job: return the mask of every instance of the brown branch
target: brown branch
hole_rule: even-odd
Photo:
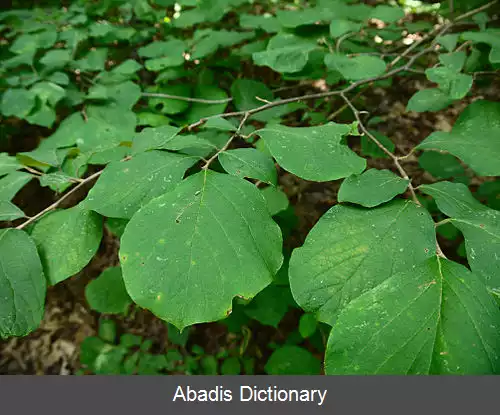
[[[15,228],[20,230],[24,228],[44,215],[54,209],[55,209],[65,200],[71,195],[83,186],[98,177],[102,174],[103,170],[95,173],[83,180],[59,199],[48,207],[29,219],[25,222]]]
[[[359,111],[343,93],[341,96],[352,111],[358,123],[359,127],[364,134],[368,137],[386,154],[391,158],[393,162],[400,174],[404,179],[408,180],[408,188],[410,192],[412,199],[417,205],[422,206],[416,195],[415,190],[411,182],[411,179],[403,168],[399,162],[399,158],[390,151],[372,134],[369,131],[364,125],[361,119]],[[442,251],[436,239],[436,251],[437,255],[441,257],[446,259],[446,257]]]
[[[143,92],[141,96],[149,97],[153,97],[169,99],[205,104],[219,104],[231,102],[234,99],[230,97],[223,99],[217,100],[213,100],[198,98],[187,97],[167,94],[157,93],[149,93]]]
[[[242,129],[249,116],[248,112],[245,112],[241,121],[237,129],[234,133],[221,149],[220,149],[209,159],[206,162],[202,167],[203,170],[207,170],[210,165],[219,155],[221,153],[227,150],[233,140],[238,136]]]

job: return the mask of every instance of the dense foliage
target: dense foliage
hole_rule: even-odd
[[[107,269],[86,287],[89,306],[101,313],[125,313],[133,303],[167,322],[178,337],[190,325],[231,319],[237,314],[276,327],[290,306],[305,310],[297,331],[300,339],[308,338],[331,326],[323,361],[326,374],[488,374],[500,372],[500,204],[500,104],[475,95],[474,87],[498,75],[500,64],[500,30],[496,28],[497,2],[444,2],[439,6],[412,1],[364,2],[337,0],[263,2],[244,0],[79,0],[66,7],[8,10],[0,14],[2,41],[0,112],[4,137],[15,130],[37,126],[44,136],[32,150],[0,155],[0,337],[23,336],[37,329],[44,315],[46,289],[78,273],[95,257],[106,227],[120,237],[119,266]],[[418,90],[407,102],[406,112],[436,112],[463,101],[466,105],[450,131],[434,131],[407,154],[400,154],[390,136],[381,134],[369,107],[358,108],[355,100],[373,86],[389,88],[395,78],[426,78],[434,86]],[[282,244],[289,231],[291,206],[279,183],[279,170],[312,182],[342,181],[336,202],[310,231],[303,245],[291,252]],[[180,365],[180,356],[152,357],[142,339],[130,335],[114,346],[115,333],[86,340],[81,359],[96,372],[106,372],[106,354],[113,350],[112,373],[150,373]],[[267,373],[320,373],[320,362],[296,341],[277,349],[266,366]],[[29,218],[12,200],[32,179],[58,194],[54,203]],[[442,230],[449,235],[464,235],[467,266],[446,258],[435,237]],[[415,187],[404,165],[415,154],[434,182]],[[224,355],[225,373],[239,373],[241,362],[234,356]],[[386,157],[394,163],[392,171],[368,166],[367,161]],[[63,209],[62,204],[81,189],[89,189],[83,198]],[[312,93],[279,98],[304,86]]]

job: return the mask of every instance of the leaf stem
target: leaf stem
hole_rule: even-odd
[[[233,140],[238,136],[244,125],[250,115],[249,112],[245,112],[243,115],[242,119],[237,129],[234,133],[221,149],[218,150],[212,157],[208,159],[204,165],[202,167],[203,170],[207,170],[210,165],[219,155],[221,153],[227,150]]]
[[[71,195],[83,186],[98,177],[102,174],[103,170],[101,170],[84,179],[59,199],[48,207],[26,221],[20,225],[15,228],[21,230],[47,213],[56,208],[65,200]]]
[[[219,104],[231,102],[234,99],[231,97],[223,99],[215,100],[196,98],[181,96],[167,94],[157,93],[150,93],[144,92],[140,95],[147,97],[153,97],[169,99],[205,104]]]

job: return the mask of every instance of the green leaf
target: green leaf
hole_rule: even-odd
[[[470,75],[458,73],[448,67],[439,67],[437,68],[431,68],[426,70],[427,78],[431,81],[439,84],[439,89],[448,95],[449,98],[454,100],[461,99],[466,96],[473,84],[473,77]]]
[[[0,153],[0,176],[13,172],[22,168],[22,164],[18,162],[16,158],[14,157],[9,156],[8,153]]]
[[[214,129],[224,131],[236,131],[237,128],[229,121],[224,118],[220,117],[215,117],[214,118],[210,118],[207,122],[203,124],[203,127],[209,129]]]
[[[280,322],[288,311],[289,306],[293,301],[290,292],[289,287],[284,286],[269,285],[254,298],[244,309],[245,314],[263,324],[277,328]]]
[[[268,207],[269,213],[273,216],[287,209],[289,205],[289,201],[286,194],[281,190],[273,186],[269,186],[262,189],[261,192],[262,195],[266,201]]]
[[[84,58],[72,62],[72,66],[76,69],[83,71],[88,71],[92,72],[97,71],[101,71],[105,69],[105,65],[108,53],[108,48],[98,48],[89,51]]]
[[[87,112],[88,118],[79,131],[79,136],[76,141],[76,143],[81,151],[90,155],[117,147],[123,142],[132,141],[132,138],[135,133],[136,117],[134,113],[122,107],[115,107],[107,105],[101,107],[87,106]]]
[[[360,374],[499,374],[498,354],[500,350],[498,323],[500,319],[500,311],[478,278],[463,266],[450,261],[434,257],[407,270],[397,273],[359,297],[346,307],[331,332],[325,357],[325,370],[327,374]]]
[[[156,198],[134,215],[126,229],[121,241],[120,258],[126,287],[134,302],[181,329],[191,324],[220,320],[230,312],[233,298],[238,295],[247,298],[252,298],[269,284],[280,267],[283,259],[281,251],[282,238],[279,228],[271,219],[263,199],[254,185],[235,177],[208,171],[204,171],[187,178],[172,191]]]
[[[330,31],[330,35],[334,38],[338,38],[342,36],[347,33],[353,32],[357,32],[361,29],[362,25],[359,23],[353,22],[349,20],[345,19],[335,19],[331,21],[329,29]]]
[[[30,174],[23,172],[14,171],[14,172],[8,174],[0,179],[0,201],[10,201],[32,178]]]
[[[72,56],[71,50],[65,49],[55,49],[47,52],[38,62],[45,66],[47,70],[52,70],[59,69],[65,67],[67,63],[71,60]]]
[[[132,109],[137,102],[141,96],[141,90],[140,86],[135,83],[131,81],[127,81],[116,85],[106,87],[108,97],[116,103],[117,107],[129,109]]]
[[[2,295],[2,301],[0,301],[0,338],[6,338],[12,336],[24,336],[37,328],[43,319],[46,285],[41,263],[33,240],[24,231],[13,229],[0,229],[0,291]]]
[[[56,115],[55,110],[51,107],[43,103],[39,108],[26,117],[26,120],[31,124],[39,125],[47,128],[51,128],[56,120]]]
[[[114,162],[110,163],[105,169],[83,203],[86,209],[93,210],[104,216],[118,218],[131,218],[134,213],[151,200],[173,189],[182,179],[186,170],[194,164],[198,159],[193,157],[159,151],[151,151],[135,155],[131,160]]]
[[[224,169],[229,173],[238,177],[246,177],[256,179],[269,184],[276,185],[277,183],[277,172],[272,158],[255,149],[249,148],[240,148],[232,150],[228,150],[219,154],[218,159]]]
[[[212,104],[198,103],[194,103],[187,114],[187,121],[190,123],[196,122],[203,118],[212,116],[224,113],[228,103],[224,102],[225,103]],[[226,100],[228,97],[225,91],[213,85],[197,85],[194,91],[194,97],[209,100]]]
[[[310,313],[306,313],[301,316],[301,317],[299,321],[299,330],[300,334],[303,338],[307,338],[312,336],[316,331],[317,327],[317,320],[315,315]]]
[[[241,372],[241,365],[239,359],[236,357],[229,357],[223,361],[220,371],[221,371],[221,375],[239,375]]]
[[[345,55],[337,54],[329,54],[325,56],[324,62],[328,69],[338,71],[346,79],[354,81],[375,77],[384,73],[386,69],[386,63],[381,58],[374,56],[360,55],[362,56],[349,57]]]
[[[23,34],[17,38],[12,45],[9,50],[14,53],[19,54],[29,54],[33,53],[39,49],[47,49],[53,46],[57,39],[57,32],[54,27],[35,34]]]
[[[430,135],[420,144],[415,148],[425,150],[437,150],[446,151],[456,156],[466,163],[478,174],[484,176],[500,176],[500,170],[500,128],[500,103],[478,100],[469,105],[460,115],[450,133],[440,132],[435,132]]]
[[[320,321],[333,325],[339,313],[352,301],[367,291],[380,284],[397,272],[408,269],[435,254],[435,240],[434,223],[426,210],[412,202],[399,200],[368,210],[360,208],[337,205],[332,208],[324,215],[310,232],[303,246],[293,251],[289,269],[290,284],[294,298],[305,311],[316,313]]]
[[[388,158],[388,155],[379,148],[373,140],[371,140],[366,134],[361,137],[361,150],[362,154],[366,156],[370,156],[376,158]],[[370,131],[371,135],[372,133],[382,145],[391,152],[394,154],[395,146],[391,139],[384,135],[376,131]]]
[[[48,173],[43,175],[39,177],[40,185],[44,187],[49,185],[52,189],[56,189],[56,191],[61,192],[65,190],[70,184],[74,182],[73,178],[63,173],[57,172],[52,173]]]
[[[70,147],[76,145],[85,127],[86,129],[84,120],[79,112],[75,112],[63,120],[55,132],[51,135],[43,140],[38,148],[45,149],[53,149],[65,147]]]
[[[472,271],[479,277],[481,277],[487,286],[494,289],[500,289],[500,262],[499,258],[500,246],[500,212],[483,205],[475,199],[463,183],[440,182],[430,185],[422,185],[418,188],[423,192],[430,195],[435,199],[439,209],[446,215],[451,218],[451,223],[464,234],[467,258]]]
[[[437,37],[437,39],[438,43],[445,47],[449,52],[453,52],[456,47],[458,40],[460,36],[459,34],[448,34],[441,36]]]
[[[239,32],[222,30],[218,31],[208,29],[201,31],[197,31],[195,35],[195,40],[194,49],[192,53],[192,59],[201,59],[206,57],[211,54],[215,53],[219,48],[232,46],[254,37],[254,32]]]
[[[177,39],[173,39],[168,41],[159,41],[153,42],[144,47],[140,48],[138,52],[140,57],[152,58],[145,61],[145,66],[148,70],[156,72],[167,68],[180,66],[180,65],[184,64],[185,59],[184,54],[186,47],[183,41]]]
[[[268,33],[275,33],[279,32],[281,28],[281,24],[279,23],[278,19],[270,14],[256,15],[244,14],[240,14],[239,17],[240,21],[240,25],[242,28],[255,29],[261,29]]]
[[[58,102],[65,97],[66,91],[60,86],[56,84],[49,82],[39,82],[32,86],[30,90],[32,92],[40,99],[42,103],[47,103],[54,108]]]
[[[445,54],[440,54],[438,57],[441,64],[456,72],[461,71],[466,61],[467,56],[465,52],[461,51]]]
[[[407,111],[422,112],[435,112],[445,108],[449,106],[453,101],[453,99],[449,97],[449,95],[440,89],[436,88],[430,89],[425,89],[417,91],[410,99],[407,105]]]
[[[112,73],[115,74],[128,76],[134,74],[141,69],[142,69],[142,65],[141,65],[136,61],[132,59],[127,59],[119,65],[112,70]]]
[[[91,281],[86,287],[85,292],[86,299],[92,309],[100,313],[119,314],[124,313],[132,302],[125,288],[120,267],[111,267],[102,272],[96,279]]]
[[[0,105],[0,109],[3,115],[7,117],[10,116],[14,116],[22,119],[26,117],[31,111],[35,105],[35,101],[36,95],[31,91],[23,89],[8,89],[2,96],[2,100]]]
[[[84,210],[78,206],[68,209],[55,211],[46,215],[36,223],[32,232],[32,236],[35,242],[42,261],[45,274],[50,285],[54,285],[76,274],[86,266],[96,253],[102,238],[102,218],[94,212]]]
[[[370,18],[377,19],[387,23],[394,23],[401,19],[405,17],[405,14],[403,9],[399,7],[388,6],[384,5],[379,5],[374,8],[372,14],[371,12]]]
[[[366,168],[366,161],[358,156],[345,145],[341,143],[342,137],[349,133],[351,129],[349,125],[331,123],[316,127],[289,127],[281,125],[277,125],[262,129],[255,132],[264,140],[267,147],[280,166],[286,170],[306,180],[321,181],[335,180],[346,177],[352,174],[359,174]]]
[[[421,168],[429,172],[433,176],[438,179],[446,179],[454,177],[465,176],[465,170],[456,157],[448,154],[432,151],[428,151],[423,153],[418,159],[419,164]]]
[[[266,363],[265,370],[268,375],[319,375],[321,371],[321,362],[306,349],[296,346],[283,346],[274,352]]]
[[[325,12],[319,8],[305,8],[300,10],[277,10],[276,15],[277,19],[282,26],[286,28],[294,28],[305,25],[312,25],[316,23],[329,18],[329,16],[325,14]]]
[[[500,210],[500,181],[496,180],[498,181],[488,182],[482,183],[479,187],[477,191],[477,195],[487,200],[487,205],[494,209]]]
[[[358,204],[367,207],[373,207],[386,202],[392,199],[397,195],[405,192],[409,184],[409,180],[400,177],[388,170],[369,169],[360,175],[354,175],[346,178],[339,189],[338,198],[338,202],[349,202]]]
[[[266,51],[253,53],[252,57],[255,64],[259,66],[268,66],[276,72],[287,73],[293,73],[301,71],[306,65],[308,61],[310,52],[317,47],[315,44],[308,40],[294,36],[295,35],[281,33],[272,38],[269,43]]]
[[[8,201],[6,201],[0,200],[0,221],[10,221],[21,218],[25,217],[25,216],[24,212],[15,205]]]
[[[246,79],[236,79],[231,86],[231,95],[233,98],[234,104],[239,111],[245,111],[259,107],[265,103],[262,100],[271,101],[273,98],[273,93],[265,84],[257,81]],[[262,99],[258,100],[256,97]]]
[[[141,112],[137,114],[137,126],[143,126],[158,127],[170,124],[171,120],[167,117],[163,115],[159,114],[154,114],[150,112]]]
[[[490,62],[494,64],[496,63],[500,63],[500,42],[499,38],[500,34],[500,30],[496,29],[487,29],[480,32],[465,32],[460,35],[463,40],[472,41],[478,43],[485,43],[491,46],[491,49],[489,57]]]
[[[134,137],[132,149],[134,154],[154,149],[168,149],[167,144],[174,139],[181,130],[182,129],[168,125],[155,128],[146,128],[139,133]]]
[[[164,98],[155,98],[148,98],[149,107],[153,110],[165,114],[177,114],[186,111],[190,106],[189,102],[184,100]],[[158,87],[150,89],[147,92],[159,93],[186,97],[190,97],[191,91],[191,86],[184,84],[180,84],[178,85],[174,85]]]

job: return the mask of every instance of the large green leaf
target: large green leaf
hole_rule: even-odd
[[[239,16],[240,22],[240,26],[244,28],[257,29],[261,29],[268,33],[275,33],[279,31],[281,27],[281,25],[277,19],[277,18],[269,14],[260,15],[240,14]]]
[[[6,175],[0,179],[0,201],[10,201],[33,177],[27,173],[18,171],[14,171]]]
[[[351,125],[330,123],[322,126],[312,127],[289,127],[281,125],[274,125],[255,132],[264,140],[267,147],[280,166],[292,173],[306,180],[323,181],[334,180],[361,173],[366,168],[366,161],[357,155],[346,145],[341,143],[342,138],[351,131]]]
[[[25,217],[25,216],[24,212],[15,205],[9,201],[6,201],[0,200],[0,221],[11,221],[16,219]]]
[[[0,308],[0,338],[5,338],[11,336],[24,336],[38,327],[43,317],[46,287],[46,283],[41,264],[34,242],[25,232],[14,229],[1,229],[0,234],[0,291],[1,295]]]
[[[35,101],[36,95],[31,91],[15,88],[17,89],[8,89],[2,96],[2,100],[0,106],[1,113],[5,116],[14,116],[20,118],[25,118],[30,112],[35,105]]]
[[[491,50],[489,55],[489,59],[492,64],[500,63],[500,31],[497,29],[488,29],[480,32],[466,32],[461,35],[462,39],[471,41],[479,43],[485,43],[491,45]]]
[[[355,81],[375,77],[384,73],[386,69],[386,63],[380,57],[363,55],[354,57],[350,57],[340,54],[329,54],[325,56],[325,64],[328,69],[338,71],[346,79]]]
[[[303,247],[294,250],[291,258],[289,272],[291,289],[295,299],[300,306],[307,311],[318,313],[319,320],[333,325],[339,312],[357,297],[380,284],[397,272],[411,268],[435,253],[435,235],[433,221],[426,210],[410,201],[394,201],[371,210],[338,205],[333,207],[322,217],[309,234]]]
[[[499,374],[500,362],[498,358],[500,351],[500,311],[480,280],[463,266],[450,261],[434,257],[393,276],[356,299],[342,312],[332,330],[325,357],[325,369],[328,374]]]
[[[32,236],[35,242],[43,264],[45,274],[50,285],[54,285],[76,274],[88,264],[97,251],[102,237],[102,218],[96,213],[84,210],[79,205],[70,209],[60,210],[48,214],[39,221],[33,229]]]
[[[400,177],[388,170],[369,169],[360,175],[354,175],[346,178],[339,189],[338,198],[338,202],[348,202],[355,203],[367,207],[373,207],[390,200],[399,194],[404,193],[409,183],[409,181]]]
[[[440,132],[434,132],[423,141],[417,148],[425,150],[432,149],[446,151],[456,156],[465,162],[477,173],[484,176],[500,176],[500,103],[482,100],[478,100],[469,105],[460,115],[450,133]]]
[[[277,181],[277,170],[271,157],[255,149],[249,148],[238,148],[240,149],[229,150],[219,154],[219,161],[224,169],[229,173],[236,176],[253,178],[269,184],[276,185]]]
[[[159,71],[171,67],[176,67],[183,64],[185,60],[184,53],[186,47],[183,41],[177,39],[173,39],[168,41],[159,41],[153,42],[139,49],[139,56],[146,57],[151,59],[146,60],[145,65],[146,69],[153,71]]]
[[[204,171],[187,178],[172,191],[153,200],[134,215],[129,223],[121,240],[120,258],[126,287],[133,300],[141,306],[148,309],[161,318],[170,322],[180,329],[192,324],[223,319],[231,310],[232,299],[236,296],[252,298],[272,281],[283,260],[281,249],[282,239],[280,229],[272,220],[264,200],[257,189],[250,183],[233,176],[208,171]]]
[[[266,201],[268,207],[269,213],[273,216],[287,209],[289,205],[289,201],[286,194],[278,188],[273,186],[269,186],[262,189],[261,192],[262,195]]]
[[[372,18],[381,20],[387,23],[393,23],[403,18],[404,18],[405,14],[403,9],[399,7],[395,7],[383,5],[377,5],[373,10],[370,16]]]
[[[454,101],[447,93],[438,88],[431,88],[427,89],[423,89],[418,91],[412,96],[408,102],[407,107],[407,111],[422,112],[428,112],[426,111],[435,112],[441,110],[449,106]]]
[[[261,66],[268,66],[277,72],[288,73],[293,73],[301,71],[307,63],[309,58],[309,53],[317,46],[309,40],[297,37],[291,34],[279,34],[271,39],[265,51],[253,53],[252,57],[255,64]]]
[[[8,153],[0,153],[0,176],[13,172],[22,168],[22,164],[18,162],[16,158],[14,157],[9,156]]]
[[[265,103],[262,100],[272,101],[273,97],[273,93],[265,84],[254,80],[246,79],[236,79],[231,86],[231,95],[233,98],[234,103],[237,109],[241,111],[245,111],[259,107]],[[260,98],[260,100],[256,98]]]
[[[89,193],[84,202],[85,208],[96,211],[104,216],[118,218],[131,218],[133,214],[152,199],[173,189],[177,183],[181,181],[187,169],[197,162],[198,158],[194,157],[160,151],[150,151],[133,156],[132,160],[112,162],[104,170],[101,176]]]
[[[451,223],[459,229],[464,234],[468,262],[472,270],[477,276],[482,277],[486,285],[496,290],[500,290],[500,212],[489,208],[476,200],[464,184],[444,181],[430,185],[423,185],[418,188],[435,199],[439,209],[446,215],[451,217]]]

